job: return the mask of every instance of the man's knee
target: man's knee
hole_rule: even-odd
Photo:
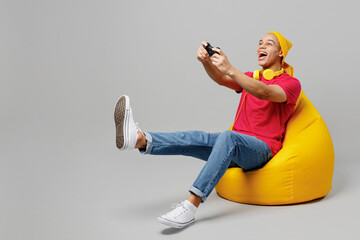
[[[218,140],[223,141],[234,141],[235,138],[233,137],[237,134],[236,133],[230,130],[227,130],[223,132],[219,135]]]
[[[224,136],[229,136],[227,137],[232,136],[233,136],[237,134],[237,133],[231,130],[227,130],[222,133]]]

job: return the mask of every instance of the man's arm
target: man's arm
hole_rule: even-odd
[[[212,79],[217,83],[222,86],[224,86],[234,90],[238,92],[241,92],[242,90],[241,86],[237,83],[230,77],[221,72],[217,67],[213,65],[210,58],[208,53],[203,46],[206,46],[207,42],[202,42],[202,46],[200,46],[198,50],[197,55],[198,60],[202,63],[205,70],[211,79]]]
[[[274,102],[286,102],[287,98],[285,91],[281,87],[277,85],[267,85],[262,82],[249,77],[232,66],[229,62],[225,54],[219,49],[212,48],[220,54],[214,54],[212,57],[212,64],[217,67],[220,72],[232,79],[246,91],[250,94],[258,98]]]
[[[228,74],[231,78],[245,89],[250,94],[260,99],[267,100],[273,102],[286,102],[287,98],[285,91],[279,86],[277,85],[267,85],[264,83],[258,80],[256,80],[246,75],[233,67],[232,67]]]
[[[241,86],[236,82],[230,76],[226,75],[221,72],[210,62],[204,62],[202,63],[206,71],[210,78],[211,78],[217,83],[222,86],[224,86],[234,90],[238,92],[241,92],[242,90]]]

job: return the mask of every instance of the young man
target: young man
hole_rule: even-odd
[[[138,148],[142,154],[165,155],[182,155],[195,157],[207,161],[190,189],[190,196],[173,210],[159,217],[158,221],[171,227],[182,228],[191,225],[195,220],[195,213],[200,203],[205,201],[230,165],[240,167],[247,171],[263,167],[281,148],[285,132],[286,123],[295,105],[301,89],[299,81],[293,77],[293,68],[283,61],[293,45],[278,32],[269,32],[260,40],[257,50],[258,64],[262,67],[262,71],[242,73],[231,65],[222,50],[213,48],[217,53],[210,57],[204,47],[207,43],[203,42],[197,52],[197,58],[203,65],[208,75],[218,84],[242,93],[234,124],[231,131],[226,131],[222,133],[207,133],[200,131],[174,132],[166,133],[142,132],[134,121],[128,96],[122,96],[117,103],[115,108],[116,142],[118,148],[122,150]]]

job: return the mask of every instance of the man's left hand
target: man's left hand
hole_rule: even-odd
[[[229,75],[233,67],[232,66],[228,60],[226,56],[222,51],[223,50],[216,48],[211,49],[219,54],[214,54],[211,58],[211,60],[212,64],[216,66],[223,74],[228,75]]]

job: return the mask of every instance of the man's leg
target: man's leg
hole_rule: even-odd
[[[116,145],[120,150],[133,149],[138,148],[142,154],[165,155],[179,155],[190,156],[204,160],[207,160],[211,152],[213,146],[219,134],[220,133],[207,133],[200,131],[174,132],[170,133],[143,133],[135,122],[133,116],[129,97],[125,95],[118,100],[115,108],[114,115],[116,130]]]
[[[256,138],[230,131],[227,131],[221,134],[211,134],[198,131],[167,133],[146,133],[142,133],[137,124],[134,122],[130,105],[130,99],[126,96],[122,96],[116,105],[114,114],[116,129],[116,144],[120,150],[139,148],[142,153],[165,155],[180,155],[191,156],[208,161],[205,165],[190,190],[191,194],[189,198],[169,213],[159,217],[159,221],[173,227],[185,227],[193,223],[196,210],[201,201],[205,201],[208,196],[211,192],[232,161],[241,167],[248,170],[263,166],[271,158],[271,153],[266,144]]]
[[[190,192],[200,197],[204,203],[205,201],[217,184],[225,172],[228,168],[231,161],[235,162],[237,165],[245,170],[251,170],[260,168],[266,164],[271,158],[271,152],[266,143],[254,137],[232,131],[224,131],[218,138],[208,159],[191,188],[190,187]]]
[[[189,225],[194,222],[196,210],[200,203],[205,201],[210,194],[229,166],[232,161],[244,169],[249,170],[259,168],[266,164],[271,158],[271,152],[268,146],[262,141],[254,137],[231,131],[226,131],[219,135],[213,147],[210,155],[206,163],[194,183],[190,189],[191,194],[188,199],[172,211],[158,218],[159,222],[174,227],[184,227]]]
[[[216,140],[220,133],[208,133],[201,131],[185,131],[183,132],[170,132],[166,133],[150,132],[146,132],[144,133],[146,140],[146,145],[139,145],[139,149],[142,154],[163,155],[178,155],[189,156],[201,159],[206,161],[209,157]]]

